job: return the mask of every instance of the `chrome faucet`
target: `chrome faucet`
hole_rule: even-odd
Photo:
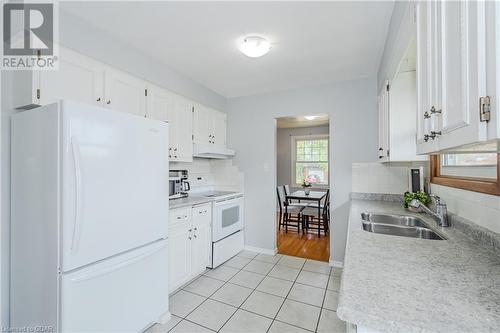
[[[419,211],[423,211],[432,216],[436,220],[438,225],[442,227],[449,227],[449,223],[447,213],[447,207],[445,203],[441,201],[440,196],[430,195],[435,200],[436,212],[433,211],[427,207],[421,202],[417,199],[413,199],[410,204],[411,207],[416,209]]]

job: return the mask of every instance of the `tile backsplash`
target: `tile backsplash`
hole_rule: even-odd
[[[409,168],[424,166],[424,177],[428,177],[429,170],[429,166],[428,162],[406,162],[384,163],[372,162],[374,163],[353,163],[352,168],[352,192],[367,193],[401,194],[408,191],[409,177]]]
[[[500,197],[486,194],[459,189],[433,184],[431,184],[431,192],[436,195],[440,196],[444,200],[447,205],[448,211],[473,222],[496,233],[500,233]]]
[[[214,159],[193,158],[193,162],[188,163],[182,162],[170,162],[170,169],[184,169],[188,171],[188,180],[191,186],[191,194],[214,190],[233,191],[243,191],[243,175],[236,166],[233,166],[231,159],[218,160]]]

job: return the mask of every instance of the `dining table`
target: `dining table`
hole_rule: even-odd
[[[318,218],[321,219],[321,200],[323,200],[327,194],[327,192],[325,191],[308,191],[308,195],[305,190],[298,190],[286,195],[286,199],[288,203],[291,200],[298,200],[299,202],[304,201],[312,201],[317,202],[318,210]]]

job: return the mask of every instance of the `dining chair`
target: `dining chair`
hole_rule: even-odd
[[[306,203],[301,203],[299,199],[298,202],[293,202],[293,200],[289,199],[288,202],[293,205],[298,206],[306,207],[310,204]],[[290,194],[291,193],[290,189],[290,185],[283,185],[285,193],[285,196]]]
[[[319,217],[318,214],[318,204],[310,204],[305,208],[301,212],[303,223],[302,223],[305,228],[306,233],[310,228],[318,231],[318,237],[321,237],[321,230],[323,230],[325,234],[329,231],[329,220],[330,216],[329,212],[330,202],[330,195],[329,190],[326,191],[325,199],[324,204],[320,204],[319,208],[320,208]]]
[[[288,185],[284,185],[285,195],[289,195],[291,193],[290,190],[290,186]],[[292,203],[292,200],[287,200],[291,203]]]
[[[300,233],[301,225],[303,228],[303,220],[301,215],[301,211],[306,207],[302,204],[298,204],[290,203],[286,200],[285,190],[284,186],[278,186],[277,189],[278,199],[280,203],[280,207],[282,207],[282,224],[285,228],[285,232],[288,232],[288,226],[292,226],[297,228],[297,232]]]

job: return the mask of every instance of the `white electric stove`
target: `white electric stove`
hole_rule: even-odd
[[[200,193],[198,195],[209,198],[213,198],[212,233],[212,243],[211,268],[215,268],[243,250],[244,246],[244,237],[243,233],[244,225],[244,200],[243,193],[239,192],[221,191],[210,191],[212,192]]]

